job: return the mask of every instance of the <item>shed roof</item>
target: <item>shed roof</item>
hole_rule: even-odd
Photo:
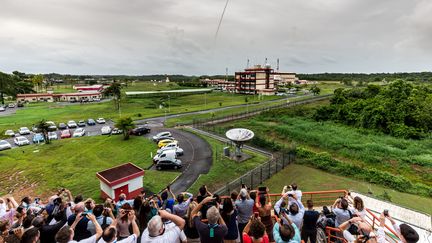
[[[99,172],[97,172],[96,175],[98,178],[110,186],[113,186],[127,181],[144,175],[144,170],[137,166],[132,163],[127,163]]]

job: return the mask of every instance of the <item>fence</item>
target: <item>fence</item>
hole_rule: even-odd
[[[273,158],[261,165],[253,169],[242,176],[233,181],[228,183],[224,186],[216,191],[214,192],[220,195],[229,195],[233,189],[238,190],[243,184],[249,188],[255,188],[260,185],[266,180],[276,173],[283,169],[295,160],[295,153],[289,153],[287,154],[283,154],[277,158]]]
[[[217,116],[210,118],[197,119],[193,119],[192,126],[199,128],[205,125],[211,125],[230,121],[244,118],[256,115],[262,112],[280,108],[289,107],[305,104],[328,99],[330,97],[334,94],[328,94],[320,96],[298,101],[293,101],[281,104],[270,106],[254,109],[248,109],[244,112],[234,113],[226,115]],[[176,124],[179,125],[187,125],[186,124]]]

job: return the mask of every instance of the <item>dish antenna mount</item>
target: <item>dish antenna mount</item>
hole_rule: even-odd
[[[227,131],[225,135],[230,140],[235,144],[236,148],[236,149],[235,153],[237,157],[241,157],[242,155],[241,149],[242,149],[244,143],[250,140],[254,137],[254,132],[248,129],[242,128],[235,128]]]

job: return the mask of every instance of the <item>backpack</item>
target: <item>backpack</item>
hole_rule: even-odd
[[[358,232],[358,227],[356,225],[352,224],[351,224],[349,228],[347,229],[352,235],[356,235],[360,234]],[[347,209],[349,213],[350,217],[350,219],[354,217],[353,216],[350,210],[348,209]]]

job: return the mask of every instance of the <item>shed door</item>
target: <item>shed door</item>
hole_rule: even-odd
[[[119,197],[120,194],[125,193],[126,195],[127,200],[129,197],[129,193],[128,184],[125,185],[118,188],[114,189],[115,195],[115,200],[117,201]]]

